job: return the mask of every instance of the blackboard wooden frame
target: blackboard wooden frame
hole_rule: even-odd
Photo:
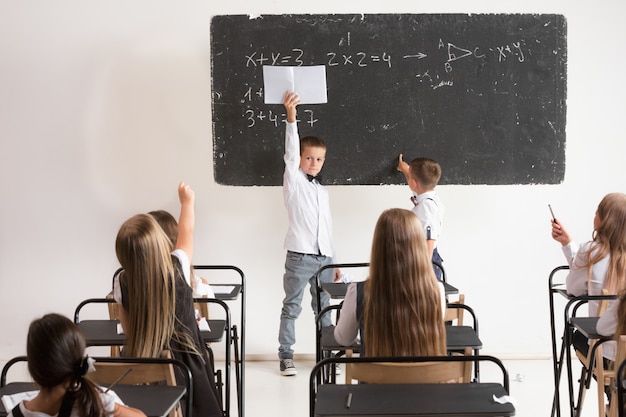
[[[244,15],[213,16],[210,24],[211,48],[213,155],[215,180],[218,184],[241,186],[276,186],[282,184],[284,127],[284,108],[280,105],[264,105],[262,65],[326,65],[328,104],[298,106],[299,134],[321,136],[328,145],[327,161],[323,171],[326,185],[402,184],[405,178],[394,169],[398,154],[403,153],[408,161],[417,156],[431,157],[441,163],[443,174],[440,184],[554,184],[562,182],[565,170],[566,70],[567,41],[565,16],[550,14],[345,14],[339,15],[264,15],[254,18]]]

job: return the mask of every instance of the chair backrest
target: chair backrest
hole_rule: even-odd
[[[626,375],[625,377],[626,369],[626,360],[619,363],[615,361],[615,366],[619,366],[617,376],[617,401],[617,406],[618,416],[622,417],[626,415],[626,403],[625,399],[626,393],[626,386],[625,388],[626,380]],[[612,398],[611,401],[615,400],[615,398]]]
[[[178,367],[184,380],[186,390],[185,401],[187,417],[191,415],[193,400],[193,384],[191,372],[184,363],[171,358],[170,351],[165,351],[161,358],[138,358],[116,357],[94,357],[95,361],[94,366],[96,371],[87,374],[87,378],[99,385],[107,387],[116,384],[134,385],[139,384],[164,383],[169,386],[177,386],[174,367]],[[178,416],[177,409],[170,412],[170,417]]]
[[[463,326],[464,308],[455,308],[454,306],[458,304],[465,304],[465,298],[464,294],[458,294],[458,301],[451,303],[449,303],[446,309],[444,317],[444,321],[447,322],[456,321],[456,325]]]
[[[96,361],[95,366],[96,371],[88,374],[87,377],[95,383],[102,386],[109,386],[115,382],[124,375],[119,383],[131,385],[165,382],[168,386],[175,386],[176,382],[172,363],[129,363],[107,362],[100,362]],[[131,371],[126,373],[129,369]]]
[[[612,391],[611,398],[609,402],[610,406],[609,411],[609,417],[623,416],[625,414],[624,405],[624,367],[619,365],[626,363],[626,335],[620,335],[617,341],[617,346],[613,372],[610,376],[614,379],[611,382]]]
[[[15,365],[20,362],[23,362],[24,366],[27,362],[27,357],[25,356],[18,356],[9,360],[3,367],[0,376],[0,387],[4,387],[7,383],[7,377],[9,373],[9,369],[13,367]],[[23,367],[26,368],[26,366]]]
[[[351,370],[351,378],[366,383],[391,384],[422,383],[455,383],[470,382],[469,373],[471,362],[423,362],[419,363],[366,363],[350,364]]]
[[[113,300],[114,301],[107,304],[108,307],[109,317],[110,320],[115,320],[119,321],[120,317],[119,310],[120,306],[116,301],[115,303],[114,298],[112,291],[106,295],[105,299]],[[110,348],[112,357],[117,357],[121,356],[121,351],[120,346],[111,346]]]
[[[106,305],[108,306],[109,318],[112,320],[119,320],[119,304],[116,302],[111,302]],[[105,298],[109,299],[114,300],[114,297],[112,292],[111,292],[107,294]]]

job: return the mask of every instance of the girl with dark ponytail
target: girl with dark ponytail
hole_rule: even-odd
[[[40,389],[36,397],[21,402],[9,413],[9,417],[55,416],[62,417],[103,417],[107,416],[124,417],[146,417],[140,410],[126,407],[113,391],[105,392],[84,376],[92,367],[92,359],[85,354],[86,345],[83,335],[75,324],[67,318],[58,314],[48,314],[30,324],[27,340],[27,355],[29,372]]]

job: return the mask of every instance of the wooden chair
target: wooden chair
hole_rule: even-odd
[[[113,302],[107,303],[109,315],[109,319],[118,321],[120,320],[119,311],[119,307],[118,303],[114,301],[112,292],[110,292],[105,298],[113,300]],[[121,351],[120,346],[111,346],[110,349],[111,353],[111,357],[121,357]]]
[[[610,365],[612,365],[610,369],[605,369],[600,355],[600,361],[596,358],[594,373],[596,375],[597,381],[604,381],[603,387],[606,386],[610,387],[611,395],[610,400],[610,404],[608,412],[608,417],[615,417],[623,415],[624,412],[623,405],[620,409],[620,399],[618,398],[621,394],[621,392],[618,388],[618,384],[622,384],[622,390],[623,388],[623,378],[618,378],[619,366],[626,361],[626,335],[620,335],[617,342],[615,361]]]
[[[616,393],[617,397],[617,413],[619,417],[624,417],[626,414],[626,403],[625,399],[626,393],[626,360],[623,360],[619,366],[617,373],[617,388]],[[615,362],[615,366],[618,366],[619,362]],[[612,398],[612,404],[616,404],[613,402],[614,398]]]
[[[183,363],[170,357],[169,352],[165,352],[162,358],[129,358],[95,357],[95,372],[88,373],[87,377],[95,383],[105,387],[115,384],[129,385],[163,383],[169,386],[174,386],[178,385],[176,381],[174,367],[178,368],[185,381],[186,392],[185,397],[185,404],[186,416],[190,416],[193,392],[192,377],[189,368]],[[170,412],[169,417],[182,417],[181,407],[178,407]]]
[[[455,308],[455,306],[465,304],[465,298],[464,294],[458,294],[458,300],[454,302],[448,304],[444,317],[444,322],[452,322],[458,326],[462,326],[463,324],[464,313],[465,309],[463,308]]]
[[[434,362],[403,362],[399,363],[381,362],[351,363],[346,364],[346,384],[352,384],[352,380],[367,383],[387,384],[428,383],[467,383],[471,382],[471,377],[472,361]],[[471,349],[467,348],[464,356],[471,356]]]
[[[579,389],[576,411],[577,416],[581,415],[586,392],[590,387],[591,377],[595,376],[597,384],[598,417],[605,417],[606,410],[605,407],[605,392],[604,388],[610,383],[614,373],[607,371],[604,366],[602,343],[608,340],[601,341],[600,339],[590,339],[587,355],[577,350],[575,352],[582,365]],[[598,316],[602,316],[606,310],[609,299],[600,299],[598,306]],[[602,289],[602,295],[605,296],[609,295],[606,289]]]

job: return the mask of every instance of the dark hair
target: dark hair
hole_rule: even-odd
[[[52,313],[35,320],[30,325],[27,340],[27,349],[28,369],[35,382],[43,389],[50,389],[58,385],[69,381],[69,388],[63,400],[60,416],[66,406],[70,411],[73,407],[78,408],[80,417],[101,417],[105,415],[96,387],[92,382],[84,377],[88,368],[87,358],[85,353],[86,345],[85,339],[76,325],[66,317]]]
[[[326,145],[323,139],[320,138],[315,136],[306,136],[301,138],[300,139],[300,154],[307,147],[317,147],[321,148],[326,149]]]

